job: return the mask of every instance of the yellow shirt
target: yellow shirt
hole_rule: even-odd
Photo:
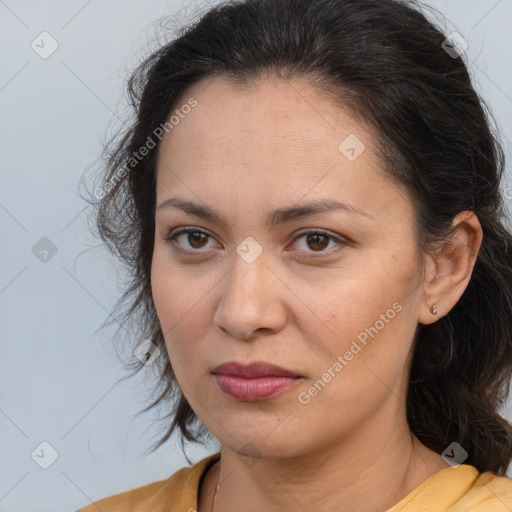
[[[463,464],[439,471],[424,482],[408,495],[386,512],[512,512],[512,478],[497,476],[491,472],[479,473],[475,467]],[[178,470],[170,478],[105,498],[77,511],[77,512],[195,512],[197,508],[197,496],[202,477],[219,458],[220,454],[216,453],[199,461],[195,465]]]

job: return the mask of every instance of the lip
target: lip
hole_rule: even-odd
[[[213,371],[215,379],[220,389],[235,400],[253,402],[267,400],[283,393],[300,382],[303,378],[291,371],[269,363],[263,362],[257,362],[246,365],[233,361],[218,365]]]
[[[262,377],[282,377],[297,378],[301,376],[291,371],[270,363],[259,361],[245,365],[235,361],[229,361],[214,368],[213,373],[219,375],[227,375],[245,378],[248,379]]]

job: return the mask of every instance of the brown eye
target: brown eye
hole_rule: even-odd
[[[306,238],[309,247],[316,251],[325,249],[328,245],[329,241],[328,237],[322,234],[308,234]]]
[[[296,240],[300,241],[304,240],[305,243],[294,242],[298,245],[299,252],[311,255],[315,253],[320,253],[319,256],[325,255],[329,255],[334,252],[336,252],[344,246],[348,244],[348,242],[335,236],[329,232],[321,230],[310,230],[299,235]],[[332,250],[328,249],[331,243],[333,248]]]
[[[193,248],[202,248],[208,237],[205,234],[201,232],[188,232],[187,240]]]
[[[196,228],[185,228],[175,232],[168,236],[165,240],[170,243],[178,247],[182,251],[191,253],[195,252],[199,252],[207,246],[208,241],[212,236]]]

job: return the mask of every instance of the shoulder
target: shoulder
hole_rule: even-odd
[[[390,509],[386,512],[418,512],[425,511],[462,512],[504,512],[512,510],[512,479],[489,472],[480,473],[474,466],[463,464],[442,470],[431,477]]]
[[[212,464],[218,460],[220,454],[216,453],[201,460],[192,466],[183,468],[175,472],[172,476],[165,480],[155,482],[127,491],[104,498],[76,511],[77,512],[115,512],[154,512],[178,510],[185,511],[197,507],[197,495],[200,481],[202,476]]]
[[[461,510],[467,510],[471,512],[489,512],[505,510],[512,510],[512,479],[505,476],[499,476],[489,471],[479,474],[474,483],[465,495],[461,497],[457,504]]]

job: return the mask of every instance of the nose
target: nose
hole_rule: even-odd
[[[279,332],[286,323],[286,312],[284,304],[286,288],[277,276],[270,268],[263,252],[258,258],[250,263],[246,261],[236,253],[232,269],[220,283],[220,298],[214,316],[214,322],[219,328],[235,337],[247,341],[259,334],[273,334]]]

